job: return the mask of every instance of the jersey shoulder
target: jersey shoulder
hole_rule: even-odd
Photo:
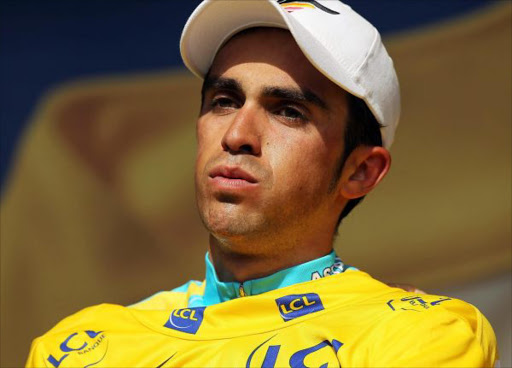
[[[464,301],[447,296],[432,295],[409,292],[399,288],[391,287],[375,279],[363,272],[353,272],[339,277],[338,287],[335,279],[329,282],[333,293],[343,294],[347,300],[332,311],[332,315],[338,315],[340,322],[334,322],[338,328],[342,328],[344,323],[349,322],[360,329],[361,338],[358,351],[365,351],[369,352],[359,364],[365,366],[428,367],[493,366],[498,358],[495,334],[485,316],[474,306]]]
[[[80,351],[80,353],[95,350],[89,356],[94,357],[104,350],[108,345],[106,337],[106,331],[123,329],[130,330],[137,322],[125,306],[111,304],[101,304],[84,309],[63,319],[47,332],[33,341],[26,366],[29,367],[58,367],[64,359],[68,358],[70,354]],[[65,362],[69,364],[69,359]],[[98,345],[102,347],[97,349]]]
[[[438,366],[472,366],[476,363],[480,366],[493,366],[498,358],[496,338],[493,329],[483,314],[474,306],[462,300],[445,296],[411,293],[397,290],[383,298],[385,312],[371,335],[370,340],[377,340],[384,342],[377,348],[380,361],[374,363],[383,364],[393,363],[397,366],[406,366],[414,362],[419,366],[431,366],[435,361]]]
[[[395,288],[391,288],[393,292],[382,297],[382,302],[385,302],[385,307],[388,317],[384,321],[387,323],[397,324],[403,319],[406,324],[411,320],[417,321],[424,320],[434,324],[449,320],[457,320],[464,324],[468,330],[475,334],[483,332],[485,318],[478,308],[469,303],[459,299],[446,296],[408,292]]]
[[[363,309],[368,308],[378,313],[382,313],[382,319],[383,323],[391,323],[395,324],[402,319],[406,320],[411,319],[420,319],[432,320],[450,318],[459,319],[465,323],[471,331],[478,332],[485,317],[476,307],[469,303],[459,299],[448,296],[437,295],[406,291],[400,288],[389,286],[373,278],[369,275],[363,272],[352,272],[350,282],[353,284],[351,292],[356,296],[352,301]]]
[[[205,283],[199,281],[191,280],[181,286],[169,291],[161,291],[143,300],[129,306],[129,308],[144,310],[164,310],[184,308],[188,306],[195,298],[202,298],[204,293]]]
[[[201,295],[204,290],[203,282],[191,281],[171,291],[163,291],[127,307],[113,304],[101,304],[83,309],[63,319],[47,332],[33,341],[27,363],[27,367],[38,366],[58,367],[65,359],[65,364],[72,366],[75,358],[79,359],[87,355],[88,361],[96,357],[101,358],[100,354],[103,350],[108,349],[109,340],[116,336],[132,336],[135,331],[144,331],[144,327],[134,314],[137,310],[152,314],[167,313],[167,311],[186,307],[190,299],[196,295]]]

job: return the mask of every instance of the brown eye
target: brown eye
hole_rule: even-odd
[[[278,115],[286,118],[292,120],[306,120],[306,118],[302,112],[297,109],[293,107],[288,106],[284,106],[277,110],[276,113]]]
[[[212,109],[232,109],[237,107],[237,103],[230,98],[226,97],[218,97],[213,99],[212,98],[211,105]]]

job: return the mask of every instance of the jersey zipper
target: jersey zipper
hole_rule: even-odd
[[[243,284],[244,283],[240,283],[239,286],[239,293],[240,297],[245,297],[247,295],[244,289]]]

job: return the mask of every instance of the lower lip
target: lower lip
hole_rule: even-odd
[[[229,178],[219,176],[212,178],[208,178],[214,186],[220,189],[224,189],[241,190],[255,188],[257,185],[257,183],[252,183],[246,180],[242,179],[233,178]]]

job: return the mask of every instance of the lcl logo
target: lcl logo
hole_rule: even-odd
[[[90,353],[99,347],[104,346],[103,343],[106,337],[103,331],[84,330],[86,331],[75,332],[71,334],[61,342],[59,346],[60,354],[55,354],[55,356],[51,354],[48,356],[47,360],[53,367],[58,368],[64,360],[74,353],[81,354]],[[104,349],[102,353],[104,357],[108,348],[108,342]],[[99,363],[103,358],[100,360],[95,363]]]
[[[269,344],[276,334],[257,346],[249,355],[245,367],[257,367],[273,368],[277,365],[280,367],[288,366],[293,368],[306,367],[306,361],[308,361],[308,366],[322,367],[335,366],[339,366],[339,362],[337,356],[339,349],[345,344],[335,339],[322,341],[312,346],[301,349],[290,354],[289,349],[281,349],[282,344]]]
[[[192,309],[186,308],[187,309],[175,310],[173,311],[172,315],[175,317],[183,319],[188,319],[192,321],[198,321],[198,320],[195,316],[197,311]]]
[[[289,295],[276,299],[276,303],[278,307],[281,316],[285,322],[289,321],[295,318],[308,314],[320,311],[324,309],[323,305],[318,294],[312,293],[306,294],[295,294]]]
[[[170,316],[168,321],[165,323],[165,327],[192,334],[195,334],[199,328],[203,320],[204,313],[205,307],[198,307],[192,308],[177,309],[172,312]]]

